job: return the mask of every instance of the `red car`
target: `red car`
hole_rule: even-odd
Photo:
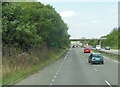
[[[90,53],[90,49],[89,48],[85,48],[84,51],[84,53]]]

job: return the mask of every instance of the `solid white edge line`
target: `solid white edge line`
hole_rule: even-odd
[[[117,63],[119,62],[115,60],[114,60],[113,61]]]
[[[108,85],[111,87],[112,87],[110,83],[106,80],[105,81],[107,84]]]

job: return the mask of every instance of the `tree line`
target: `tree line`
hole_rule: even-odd
[[[102,47],[109,46],[114,49],[115,48],[116,49],[120,48],[120,42],[119,44],[120,37],[119,39],[120,33],[118,29],[119,28],[114,28],[110,33],[104,36],[99,37],[102,38],[106,38],[106,40],[103,40],[102,43]],[[95,46],[98,44],[98,41],[88,41],[89,44]]]
[[[15,47],[18,48],[23,49],[27,49],[31,47],[39,48],[44,45],[47,45],[48,48],[53,46],[55,47],[62,48],[68,46],[70,42],[69,39],[70,35],[67,33],[68,27],[66,23],[64,23],[64,22],[59,14],[52,6],[48,5],[43,5],[42,3],[38,2],[5,2],[3,3],[2,4],[2,40],[3,46]]]

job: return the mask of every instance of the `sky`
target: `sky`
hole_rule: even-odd
[[[112,1],[114,0],[90,0],[92,1],[84,0],[66,0],[67,1],[59,0],[49,0],[45,1],[37,0],[44,4],[48,4],[52,5],[55,9],[61,16],[65,23],[67,23],[69,28],[68,31],[68,33],[72,36],[69,38],[74,39],[78,39],[84,37],[89,39],[92,38],[101,38],[99,37],[104,36],[110,33],[113,29],[114,28],[118,27],[118,1],[116,0]]]

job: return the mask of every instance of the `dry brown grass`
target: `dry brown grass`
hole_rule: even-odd
[[[31,48],[26,52],[21,52],[20,49],[12,48],[10,49],[9,47],[6,51],[6,49],[2,52],[5,52],[3,56],[3,60],[1,61],[3,61],[2,68],[3,68],[2,72],[3,84],[7,84],[12,81],[14,81],[14,80],[19,78],[23,75],[32,71],[34,71],[34,69],[30,69],[33,67],[37,68],[35,69],[38,70],[38,68],[41,68],[37,66],[41,65],[40,66],[42,67],[56,60],[57,59],[59,58],[54,59],[56,58],[54,57],[57,57],[61,55],[59,52],[61,51],[56,48],[50,49],[49,49],[45,46],[41,48],[40,49],[36,48]],[[19,77],[15,77],[16,74],[20,74],[21,75],[16,75]],[[8,78],[11,78],[9,82]],[[64,51],[63,53],[65,53]],[[44,65],[43,63],[44,61]]]

